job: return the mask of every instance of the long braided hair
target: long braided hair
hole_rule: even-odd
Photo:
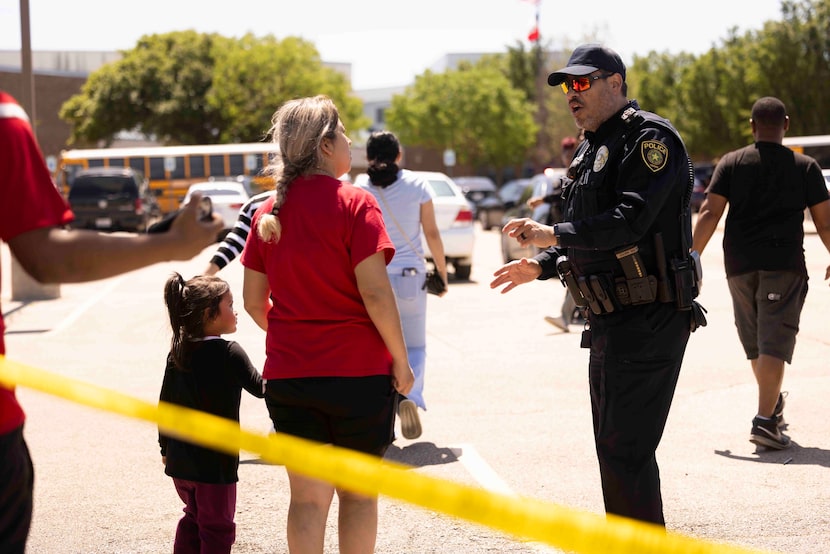
[[[192,339],[204,338],[204,324],[218,315],[221,299],[230,289],[228,283],[219,277],[211,276],[197,276],[187,281],[178,273],[173,273],[166,282],[164,289],[164,297],[173,334],[171,341],[171,355],[177,368],[189,372],[188,361],[194,343]]]
[[[388,131],[376,131],[370,136],[366,144],[366,152],[368,164],[367,173],[373,186],[385,188],[398,180],[399,168],[396,161],[401,150],[399,141],[395,135]]]
[[[257,226],[257,232],[264,242],[275,242],[279,240],[282,228],[279,218],[279,212],[285,201],[289,185],[298,177],[309,174],[319,167],[321,161],[320,146],[324,138],[335,139],[340,118],[338,111],[332,100],[323,94],[313,97],[297,99],[286,102],[275,112],[269,133],[279,148],[279,153],[264,170],[266,174],[272,176],[276,180],[275,201],[271,213],[260,216]]]

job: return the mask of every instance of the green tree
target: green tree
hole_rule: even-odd
[[[350,86],[344,74],[323,65],[318,52],[312,43],[295,37],[278,40],[271,36],[260,38],[248,34],[217,56],[214,74],[215,85],[205,99],[212,109],[224,111],[228,125],[219,132],[220,142],[245,142],[261,140],[269,129],[273,112],[288,99],[325,94],[337,104],[341,119],[348,130],[355,131],[368,126],[369,122],[363,115],[362,101],[351,93]]]
[[[514,46],[508,46],[507,52],[483,56],[474,66],[484,69],[494,69],[503,73],[514,89],[523,93],[524,97],[534,107],[533,116],[538,129],[532,145],[525,157],[530,160],[538,171],[551,164],[558,165],[560,160],[559,141],[566,136],[576,136],[578,132],[563,96],[557,87],[550,87],[547,83],[547,78],[552,68],[564,65],[570,54],[560,51],[551,51],[549,44],[536,43],[528,49],[522,41],[517,41]]]
[[[138,130],[165,144],[201,144],[260,141],[268,131],[274,111],[285,101],[297,97],[327,94],[336,102],[346,127],[358,129],[366,124],[360,99],[351,94],[349,85],[342,74],[323,65],[313,45],[301,39],[291,37],[279,42],[271,36],[259,39],[249,34],[238,40],[211,34],[184,31],[142,37],[135,48],[124,52],[121,60],[104,66],[92,74],[80,93],[69,99],[62,108],[59,116],[72,126],[70,141],[83,145],[102,141],[109,144],[116,133],[123,130]]]
[[[200,34],[193,31],[143,36],[133,50],[125,51],[122,60],[104,66],[89,77],[80,94],[73,96],[62,107],[59,116],[72,126],[70,142],[91,143],[101,140],[108,142],[121,130],[136,130],[155,137],[164,144],[209,143],[216,142],[219,132],[227,123],[221,111],[212,108],[206,104],[205,97],[213,85],[213,70],[216,52],[229,47],[230,40],[215,34]]]
[[[387,123],[404,144],[418,145],[441,150],[448,148],[454,149],[458,162],[500,170],[523,160],[528,150],[534,143],[537,128],[533,120],[534,106],[526,100],[524,93],[513,88],[502,72],[492,67],[462,66],[462,68],[439,74],[428,71],[416,78],[414,83],[401,94],[394,97],[386,114]]]
[[[644,57],[637,57],[629,70],[629,83],[644,109],[657,112],[673,121],[696,159],[711,159],[752,141],[749,119],[752,103],[762,96],[776,96],[786,103],[791,120],[790,135],[827,134],[830,117],[830,95],[826,95],[824,83],[830,82],[830,0],[803,0],[782,2],[782,21],[767,21],[761,29],[738,34],[737,29],[731,29],[719,45],[697,57],[683,53],[676,55],[650,53]]]
[[[801,2],[784,1],[782,7],[783,19],[779,22],[768,22],[762,32],[758,34],[756,48],[759,54],[757,58],[759,87],[761,91],[775,91],[761,94],[778,96],[787,106],[791,122],[790,135],[830,134],[830,96],[827,92],[827,85],[830,81],[830,0],[806,0]]]
[[[524,43],[517,41],[516,45],[508,48],[507,53],[501,57],[504,61],[503,70],[514,88],[523,91],[530,102],[535,106],[534,119],[538,129],[533,152],[529,154],[538,171],[549,164],[558,165],[560,160],[559,142],[566,136],[576,136],[578,132],[565,100],[558,87],[550,87],[547,83],[547,78],[551,71],[566,64],[571,52],[552,51],[549,43],[535,42],[531,48],[526,49]]]

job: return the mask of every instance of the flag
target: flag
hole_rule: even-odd
[[[540,36],[538,25],[532,29],[528,35],[528,41],[533,42],[535,42],[539,40]]]

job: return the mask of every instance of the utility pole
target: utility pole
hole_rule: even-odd
[[[544,66],[545,60],[540,25],[541,0],[535,0],[535,26],[528,37],[535,50],[535,76],[537,109],[535,118],[538,126],[535,154],[535,161],[537,172],[543,171],[550,157],[549,134],[547,129],[548,119],[548,112],[545,101],[545,95],[547,88],[547,78]]]
[[[30,35],[29,0],[20,0],[21,42],[21,62],[22,94],[21,103],[29,118],[32,131],[36,139],[36,119],[35,92]],[[11,300],[22,300],[26,301],[55,299],[60,297],[60,286],[56,284],[41,284],[31,277],[11,253]]]
[[[21,58],[22,94],[21,102],[23,108],[29,116],[33,132],[36,138],[36,128],[35,93],[30,34],[29,4],[29,0],[20,0],[19,4],[20,8],[21,34]]]

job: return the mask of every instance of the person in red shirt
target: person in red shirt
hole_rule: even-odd
[[[280,156],[267,170],[276,178],[276,193],[257,208],[241,259],[244,269],[243,293],[245,309],[266,333],[266,359],[263,374],[266,384],[266,406],[277,431],[382,457],[393,438],[397,393],[406,395],[414,384],[414,375],[409,365],[400,317],[386,268],[394,253],[394,246],[385,229],[381,209],[369,191],[340,182],[337,177],[350,170],[350,143],[334,103],[325,96],[288,101],[275,113],[271,136],[279,146]],[[335,488],[332,484],[303,476],[288,468],[291,496],[287,525],[289,551],[322,552],[327,518]],[[377,499],[337,488],[339,503],[339,538],[341,551],[373,551],[377,532]]]
[[[218,214],[209,222],[198,222],[195,216],[199,198],[193,199],[167,233],[152,235],[125,234],[111,235],[85,230],[70,230],[63,227],[74,218],[70,208],[52,181],[25,111],[11,95],[0,90],[0,236],[25,271],[40,283],[80,282],[102,279],[163,261],[190,259],[212,243],[223,224]],[[0,383],[0,551],[7,553],[24,553],[32,515],[34,470],[23,435],[25,413],[16,398],[14,388]],[[5,355],[4,324],[0,314],[0,355]]]

